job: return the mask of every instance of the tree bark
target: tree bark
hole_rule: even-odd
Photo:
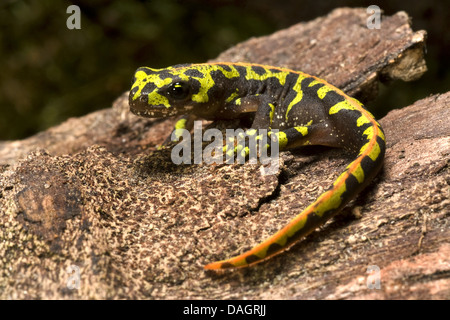
[[[408,107],[392,111],[380,121],[387,135],[387,149],[383,171],[342,213],[286,252],[257,266],[236,271],[219,273],[206,272],[201,268],[204,264],[242,252],[274,233],[316,198],[345,168],[351,159],[340,150],[315,147],[281,154],[279,171],[274,175],[262,176],[258,165],[174,165],[170,159],[170,150],[156,150],[171,130],[173,119],[143,119],[133,116],[128,109],[127,93],[117,99],[112,108],[68,121],[28,139],[0,143],[0,298],[135,299],[450,299],[450,233],[449,222],[450,92],[425,98]],[[319,76],[364,101],[374,97],[379,82],[393,79],[414,80],[427,70],[422,56],[426,32],[411,30],[408,16],[402,12],[383,18],[381,30],[371,30],[366,27],[367,13],[362,9],[336,9],[328,15],[261,38],[251,39],[230,49],[214,60],[253,62],[291,68]]]

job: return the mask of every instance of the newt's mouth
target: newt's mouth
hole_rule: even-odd
[[[176,114],[178,112],[171,107],[164,104],[159,104],[157,105],[153,104],[149,104],[148,98],[148,94],[141,94],[136,97],[136,93],[139,88],[135,87],[129,92],[129,101],[130,111],[134,114],[139,116],[148,117],[168,117]]]
[[[168,117],[192,112],[193,106],[189,104],[184,105],[175,107],[166,103],[162,104],[155,104],[154,100],[152,100],[152,103],[149,103],[147,94],[142,94],[135,98],[134,98],[137,88],[130,91],[129,97],[129,101],[130,111],[134,114],[139,116],[153,118]]]
[[[162,106],[158,108],[157,108],[153,106],[152,109],[146,108],[137,108],[134,106],[130,104],[130,111],[134,114],[138,116],[150,118],[155,118],[168,117],[173,116],[178,114],[177,110],[171,109],[167,109],[166,107]]]
[[[135,100],[129,99],[130,110],[133,114],[144,117],[155,118],[164,117],[168,117],[178,114],[177,110],[173,108],[168,108],[164,105],[156,106],[155,105],[149,106],[146,99],[140,99],[141,97]]]

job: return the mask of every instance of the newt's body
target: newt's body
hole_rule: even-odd
[[[204,268],[213,269],[241,267],[260,262],[282,251],[335,215],[371,181],[381,167],[385,151],[385,137],[380,126],[369,112],[363,108],[362,104],[326,82],[313,76],[291,70],[253,64],[237,63],[202,64],[180,65],[163,69],[140,68],[136,71],[129,99],[131,111],[138,115],[150,117],[166,117],[174,115],[187,115],[177,122],[177,128],[189,127],[195,117],[211,120],[220,119],[231,119],[244,116],[249,113],[254,113],[253,129],[268,129],[270,135],[272,129],[278,129],[279,146],[281,150],[308,145],[321,145],[345,148],[355,153],[356,157],[330,187],[282,229],[266,240],[249,251],[230,259],[209,264]]]

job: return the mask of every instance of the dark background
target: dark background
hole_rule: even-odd
[[[325,15],[336,7],[366,7],[372,4],[378,5],[387,16],[403,10],[411,16],[414,30],[426,29],[428,34],[426,59],[429,71],[419,80],[412,83],[395,82],[388,86],[381,86],[381,93],[377,100],[370,103],[376,116],[381,117],[389,110],[406,106],[431,94],[448,92],[450,81],[450,1],[438,0],[353,1],[349,0],[332,1],[258,0],[253,1],[231,0],[154,0],[146,1],[102,0],[68,1],[44,0],[0,0],[0,140],[20,139],[52,126],[72,116],[80,116],[96,110],[109,107],[114,99],[129,88],[133,71],[140,66],[163,67],[179,63],[192,62],[202,62],[216,57],[219,53],[232,46],[251,37],[266,35],[299,22],[306,21]],[[66,10],[70,4],[77,4],[81,10],[81,30],[69,30],[66,26],[67,15]]]

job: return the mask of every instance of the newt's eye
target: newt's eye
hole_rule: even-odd
[[[176,100],[182,100],[186,98],[189,94],[189,85],[185,82],[177,82],[172,84],[168,87],[167,92],[168,96]]]

